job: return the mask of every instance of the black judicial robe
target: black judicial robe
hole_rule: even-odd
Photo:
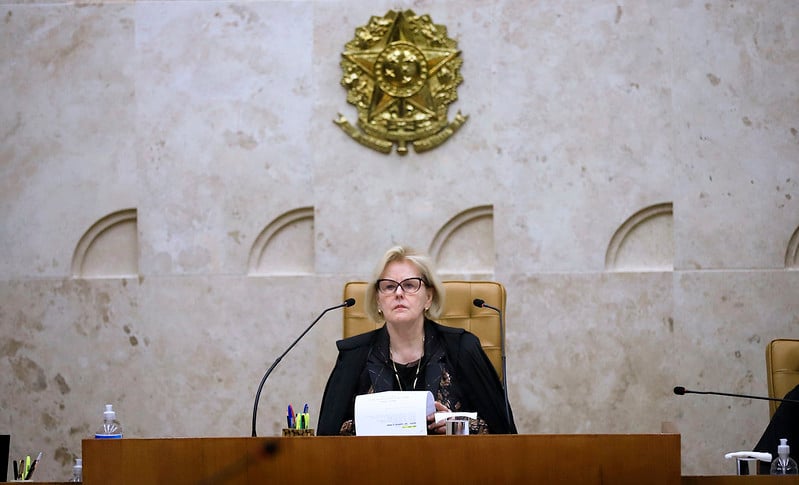
[[[785,438],[790,448],[790,456],[795,460],[799,461],[799,404],[792,402],[783,402],[776,410],[763,434],[754,449],[754,451],[771,453],[774,460],[778,457],[777,449],[780,438]],[[784,399],[799,401],[799,385],[784,395]],[[771,463],[760,462],[760,466],[761,474],[769,474]]]
[[[496,371],[483,350],[477,337],[463,329],[444,326],[427,319],[425,323],[425,355],[436,349],[427,342],[439,342],[438,348],[452,373],[452,381],[471,409],[460,409],[465,412],[475,412],[487,423],[491,434],[517,433],[511,412],[510,423],[505,414],[504,392]],[[364,392],[362,378],[367,367],[374,392],[393,390],[392,375],[386,378],[382,372],[375,372],[376,361],[386,357],[374,358],[382,347],[388,348],[388,335],[385,325],[379,329],[335,342],[340,353],[327,383],[322,401],[316,435],[338,435],[344,422],[354,418],[354,400],[359,391]],[[436,395],[440,373],[428,357],[426,365],[426,388]]]

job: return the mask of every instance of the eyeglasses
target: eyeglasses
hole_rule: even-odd
[[[381,279],[376,282],[377,291],[383,294],[392,294],[396,292],[398,288],[402,288],[404,293],[415,293],[420,290],[422,283],[428,284],[420,277],[406,278],[400,282],[389,279]]]

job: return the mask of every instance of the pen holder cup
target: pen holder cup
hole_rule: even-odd
[[[302,429],[286,428],[282,428],[282,436],[287,437],[312,436],[316,436],[315,435],[314,429]]]
[[[469,420],[461,418],[449,418],[445,423],[447,435],[469,435]]]

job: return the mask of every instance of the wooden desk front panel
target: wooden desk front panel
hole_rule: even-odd
[[[208,438],[83,440],[84,480],[85,485],[137,483],[247,484],[252,483],[347,483],[373,481],[383,483],[529,483],[534,480],[544,483],[680,484],[680,435],[501,435],[479,436],[244,438]]]

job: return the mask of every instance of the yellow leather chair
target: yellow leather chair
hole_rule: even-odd
[[[499,314],[493,310],[474,306],[474,299],[482,299],[487,304],[500,309],[505,315],[506,294],[504,286],[500,283],[489,281],[444,281],[443,284],[446,292],[443,311],[437,321],[444,325],[466,329],[478,337],[485,352],[502,380],[502,353],[501,324]],[[368,282],[348,282],[344,289],[344,299],[355,298],[356,302],[352,307],[343,308],[343,337],[345,338],[373,330],[382,326],[371,321],[364,311],[364,297]]]
[[[777,339],[770,342],[766,348],[766,360],[768,387],[768,391],[769,397],[776,398],[782,398],[791,390],[799,384],[799,340],[795,339]],[[770,415],[772,417],[780,403],[775,401],[769,401]]]

